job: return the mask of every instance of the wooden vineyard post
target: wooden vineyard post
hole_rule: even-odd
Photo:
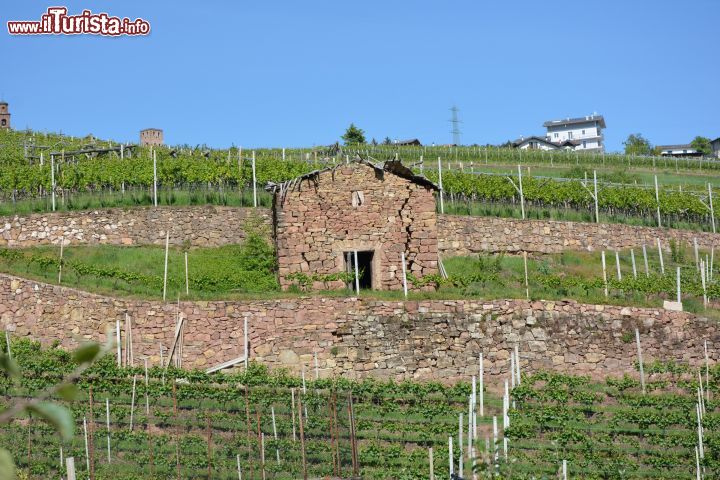
[[[350,430],[351,443],[351,447],[353,470],[353,474],[355,477],[359,476],[359,463],[357,447],[357,443],[355,425],[354,410],[352,392],[349,396],[349,401],[348,406],[349,410]]]
[[[175,428],[175,435],[176,457],[176,470],[177,480],[181,480],[180,458],[179,455],[180,450],[179,447],[179,426],[177,422],[177,405],[176,382],[173,377],[172,382],[173,409]]]
[[[303,479],[307,480],[308,476],[307,469],[307,465],[305,448],[304,425],[302,411],[302,401],[299,394],[298,397],[299,427],[301,444],[302,461],[303,471]]]
[[[639,370],[640,372],[641,386],[643,394],[646,394],[645,382],[643,362],[642,355],[640,339],[639,331],[636,327],[635,331],[636,341],[638,354]]]

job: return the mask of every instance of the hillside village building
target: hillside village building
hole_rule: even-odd
[[[344,288],[353,284],[331,276],[345,272],[352,274],[355,268],[355,253],[361,274],[359,279],[360,287],[378,290],[402,290],[402,254],[405,254],[407,272],[418,278],[438,272],[438,253],[435,196],[438,187],[425,177],[416,175],[398,161],[389,161],[379,165],[360,159],[347,163],[312,172],[281,184],[269,183],[266,189],[274,193],[273,206],[273,222],[280,284],[284,290],[295,282],[287,276],[297,272],[317,276],[312,288]]]
[[[544,137],[537,136],[523,137],[513,142],[513,147],[522,149],[564,150],[582,151],[600,153],[604,151],[604,136],[602,132],[606,125],[604,116],[594,114],[589,116],[546,121],[542,125],[547,129]]]
[[[4,101],[0,101],[0,129],[11,129],[10,119],[11,115],[9,112],[9,107],[8,103]]]
[[[158,146],[163,145],[164,141],[163,136],[163,129],[149,128],[140,131],[140,146]]]
[[[701,156],[702,152],[699,151],[693,147],[689,144],[678,144],[676,145],[658,145],[656,148],[660,153],[661,156],[673,156],[677,157],[696,156]]]
[[[718,158],[720,158],[720,137],[717,138],[711,141],[712,155]]]

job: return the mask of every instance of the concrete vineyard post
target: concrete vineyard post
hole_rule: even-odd
[[[596,223],[599,223],[599,205],[598,196],[597,181],[597,177],[596,170],[593,171],[594,187],[594,197],[595,213]]]
[[[712,191],[712,187],[710,183],[708,183],[708,196],[709,208],[711,216],[711,220],[712,232],[716,234],[716,228],[715,221],[713,204]]]
[[[401,252],[402,271],[403,279],[403,286],[404,296],[406,300],[408,295],[407,281],[406,264],[405,257],[405,253]]]
[[[439,194],[440,202],[440,213],[444,215],[444,202],[443,198],[444,192],[443,194],[442,175],[442,171],[441,160],[439,156],[438,159],[438,186],[440,190]]]
[[[244,342],[245,362],[244,360],[246,371],[248,367],[249,356],[248,345],[248,318],[246,315],[244,318]]]
[[[649,267],[647,253],[646,245],[643,242],[642,249],[643,253],[644,265],[646,277],[649,277]]]
[[[429,446],[428,450],[429,462],[429,476],[430,480],[435,480],[434,469],[433,448]]]
[[[461,478],[464,472],[463,471],[463,463],[464,465],[463,458],[463,414],[462,411],[459,415],[459,419],[458,442],[459,459],[458,468],[458,473]]]
[[[256,164],[255,151],[253,151],[252,154],[252,171],[253,193],[253,205],[256,209],[257,205],[257,191],[256,168]]]
[[[453,446],[453,442],[452,437],[451,435],[448,439],[448,449],[449,467],[449,471],[450,477],[452,477],[454,473],[454,467]]]
[[[677,303],[681,305],[681,268],[679,265],[676,269],[676,281],[677,299]]]
[[[166,233],[165,249],[164,264],[163,287],[163,301],[166,301],[167,283],[168,267],[169,245],[169,230],[167,230]]]
[[[700,262],[698,246],[697,239],[695,236],[693,239],[694,257],[697,271],[700,271]]]
[[[87,418],[83,416],[83,426],[84,442],[86,462],[86,467],[88,472],[90,472],[90,465],[89,446],[88,435],[87,422]]]
[[[58,284],[61,284],[62,278],[63,252],[64,254],[64,236],[62,236],[60,240],[60,252],[59,256],[58,273]]]
[[[524,273],[525,286],[526,294],[526,299],[529,299],[529,287],[528,274],[527,255],[527,251],[523,251]]]
[[[238,480],[242,480],[242,475],[240,461],[240,456],[238,453],[236,456],[237,470],[238,476]]]
[[[133,427],[134,413],[136,393],[136,382],[137,378],[136,375],[133,375],[132,391],[131,398],[130,420],[129,425],[129,429],[132,433]]]
[[[520,386],[521,382],[520,369],[519,347],[517,343],[516,342],[514,349],[515,347],[515,363],[516,373],[515,371],[516,377],[516,385]]]
[[[657,244],[659,259],[661,270],[661,274],[664,275],[665,273],[664,262],[662,249],[661,244],[661,242],[659,238],[657,238]]]
[[[116,319],[116,337],[117,359],[117,363],[118,367],[122,367],[122,357],[121,350],[122,350],[121,343],[121,342],[120,320]]]
[[[655,191],[656,202],[657,208],[657,219],[658,227],[662,227],[661,222],[660,204],[659,197],[659,192],[657,176],[658,175],[654,175]]]
[[[633,248],[630,252],[631,254],[631,258],[633,277],[635,279],[637,279],[637,272],[636,261]]]
[[[157,197],[157,164],[156,153],[153,149],[152,153],[153,157],[153,204],[156,208],[158,206]]]
[[[106,398],[106,414],[107,448],[107,454],[108,464],[112,463],[111,462],[111,442],[110,421],[110,417],[109,400],[110,399]]]
[[[604,293],[605,297],[608,297],[608,287],[607,276],[606,267],[605,250],[601,251],[602,270],[604,289]]]
[[[356,249],[353,253],[354,257],[354,263],[355,287],[357,296],[359,296],[360,292],[359,281],[359,268],[357,251]]]
[[[56,188],[55,177],[55,170],[54,155],[51,154],[51,191],[52,211],[56,211],[56,196],[55,192]]]
[[[188,252],[184,252],[185,275],[186,291],[186,296],[189,296],[189,281],[188,260]]]
[[[66,461],[66,466],[67,480],[76,480],[76,473],[75,466],[74,457],[68,457],[64,460]]]
[[[480,353],[479,358],[479,396],[480,400],[479,404],[480,412],[481,417],[484,417],[484,372],[483,359],[483,355],[484,354]]]
[[[645,384],[644,369],[642,355],[641,345],[639,331],[636,327],[635,332],[636,340],[638,356],[639,369],[640,373],[641,386],[643,394],[647,393],[646,392]]]
[[[524,221],[525,217],[524,197],[522,179],[522,174],[520,165],[518,165],[518,175],[519,191],[521,207],[521,216]]]
[[[620,282],[622,279],[622,275],[620,265],[619,253],[617,249],[615,251],[616,268],[617,272],[617,278]]]
[[[704,340],[704,359],[705,363],[706,385],[706,392],[707,400],[709,403],[710,399],[709,375],[709,360],[707,346],[707,340]]]

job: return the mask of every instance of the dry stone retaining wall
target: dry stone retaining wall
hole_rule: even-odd
[[[633,331],[640,328],[645,361],[670,358],[698,365],[703,363],[703,341],[707,339],[711,360],[720,361],[720,335],[717,322],[686,313],[647,308],[584,305],[573,302],[506,300],[487,301],[465,300],[404,302],[349,298],[300,297],[266,301],[180,302],[180,312],[187,317],[182,363],[187,367],[207,368],[243,355],[243,319],[248,318],[251,359],[299,373],[303,365],[312,369],[313,352],[317,352],[322,376],[339,375],[355,378],[368,376],[399,379],[441,379],[446,382],[475,373],[477,353],[483,352],[490,377],[507,374],[510,350],[519,343],[523,369],[532,371],[545,368],[597,377],[632,372],[636,354]],[[128,313],[133,322],[135,358],[149,357],[151,364],[158,364],[160,344],[169,347],[175,331],[176,303],[110,298],[0,274],[0,328],[10,330],[14,337],[32,337],[47,345],[58,339],[65,347],[73,347],[85,339],[104,339],[105,330]]]
[[[177,245],[188,239],[192,246],[216,246],[242,242],[244,235],[242,227],[247,215],[258,214],[269,227],[272,215],[268,209],[260,208],[216,207],[205,206],[201,207],[172,207],[94,210],[85,212],[58,213],[8,217],[0,217],[0,246],[26,247],[59,242],[63,235],[73,244],[117,244],[124,245],[163,244],[167,227],[171,229],[171,242]],[[628,248],[654,244],[658,236],[666,249],[671,239],[689,244],[696,238],[701,247],[720,246],[720,234],[609,224],[507,219],[503,218],[437,215],[438,248],[443,258],[485,251],[556,253],[566,250],[597,250],[605,248]]]
[[[691,245],[696,238],[700,247],[720,246],[720,234],[663,228],[664,229],[618,224],[600,224],[573,222],[509,219],[504,218],[439,215],[438,220],[438,247],[441,254],[445,257],[481,252],[515,252],[526,251],[538,253],[559,253],[566,250],[575,250],[598,251],[604,249],[626,249],[646,245],[650,248],[656,246],[656,239],[660,238],[664,249],[669,250],[669,240],[674,240],[682,244]]]
[[[266,209],[260,209],[206,206],[192,207],[142,207],[127,209],[116,208],[78,212],[35,214],[24,216],[0,217],[0,246],[19,247],[29,247],[44,244],[59,244],[61,237],[71,244],[164,245],[166,232],[170,229],[170,242],[176,246],[188,240],[193,247],[210,247],[241,243],[244,238],[243,224],[249,215],[259,215],[266,224],[270,225],[270,212]]]

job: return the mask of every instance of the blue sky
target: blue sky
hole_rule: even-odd
[[[96,1],[56,3],[4,0],[2,10],[0,95],[10,103],[13,126],[135,142],[142,127],[163,127],[167,144],[206,144],[217,147],[305,146],[334,143],[351,121],[365,130],[369,139],[417,137],[425,143],[450,143],[450,106],[459,106],[463,143],[495,144],[524,135],[543,133],[543,120],[600,113],[607,118],[606,143],[609,150],[619,150],[628,133],[641,132],[654,144],[689,142],[696,135],[720,137],[720,38],[717,33],[720,0],[704,0],[504,1],[275,1],[253,2],[209,1]],[[73,14],[84,8],[130,18],[143,17],[151,23],[152,33],[148,37],[39,36],[10,37],[4,22],[8,20],[37,20],[49,5],[66,5]]]

